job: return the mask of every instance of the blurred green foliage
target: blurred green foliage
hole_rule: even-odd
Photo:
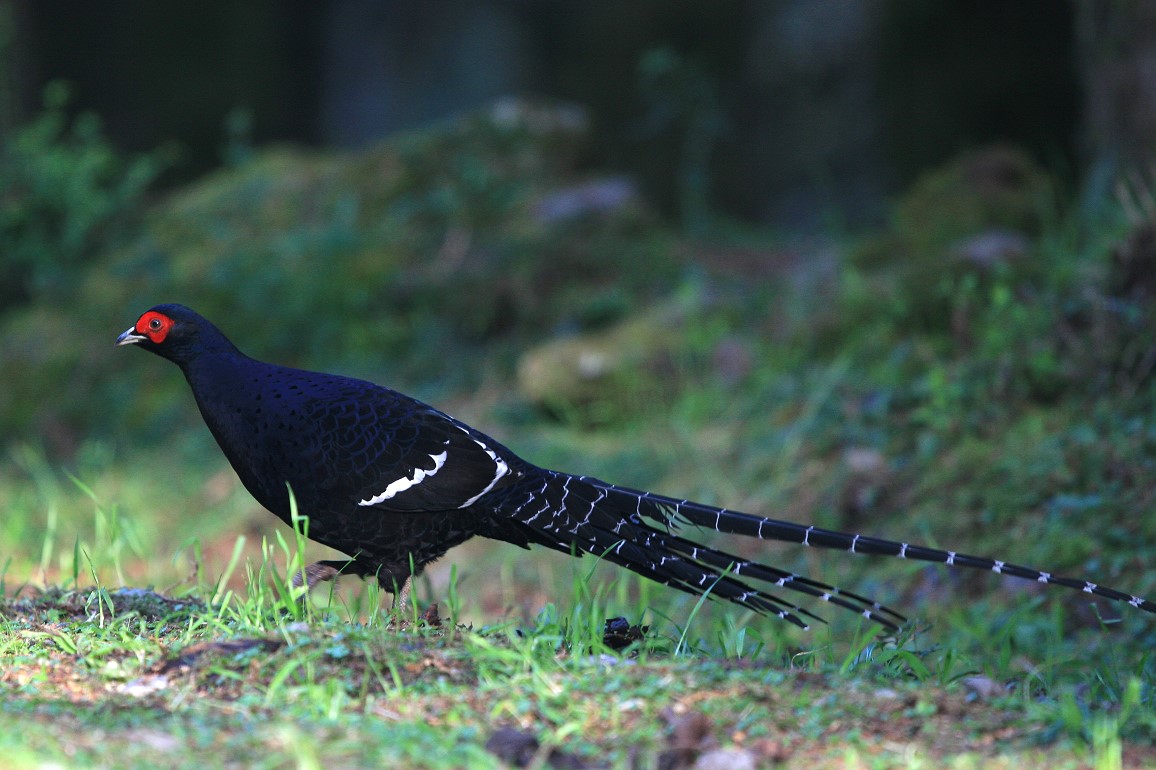
[[[712,156],[724,132],[726,120],[717,82],[700,66],[667,46],[647,50],[640,59],[637,69],[640,96],[647,106],[642,132],[649,140],[668,131],[677,137],[679,145],[677,171],[678,212],[683,226],[690,235],[701,237],[708,235],[713,223],[711,180]]]
[[[586,115],[573,107],[510,100],[420,132],[405,134],[360,152],[333,154],[273,147],[185,187],[151,208],[129,239],[109,243],[74,272],[71,289],[9,316],[0,335],[0,360],[17,375],[0,395],[0,431],[61,435],[64,448],[93,431],[133,430],[157,440],[166,418],[186,413],[183,388],[159,371],[145,388],[135,382],[144,370],[109,343],[149,305],[173,301],[188,304],[214,320],[251,354],[285,362],[335,368],[384,381],[445,389],[476,381],[494,367],[511,372],[516,349],[558,331],[611,322],[642,302],[661,296],[679,281],[680,259],[669,233],[627,187],[595,184],[579,170],[586,136]],[[45,383],[53,383],[51,399],[45,399]]]
[[[27,123],[18,127],[9,135],[0,131],[0,312],[36,297],[59,298],[84,262],[122,237],[142,204],[145,191],[166,166],[166,153],[126,156],[105,139],[98,116],[87,112],[70,119],[68,112],[68,86],[57,81],[46,88],[43,112]]]
[[[924,173],[895,203],[890,226],[865,238],[851,254],[851,284],[845,300],[850,311],[873,317],[888,314],[899,329],[936,332],[950,330],[969,303],[998,284],[1040,275],[1041,257],[1033,241],[1039,236],[1053,200],[1048,177],[1026,154],[1009,148],[996,147],[973,151]]]
[[[860,241],[840,279],[840,315],[830,319],[828,345],[839,349],[853,339],[885,348],[906,340],[929,353],[911,360],[920,370],[904,369],[900,377],[923,382],[923,414],[945,406],[955,422],[983,423],[995,411],[1027,402],[1052,403],[1067,394],[1086,399],[1106,391],[1135,394],[1151,384],[1151,340],[1156,331],[1145,280],[1133,276],[1154,251],[1142,236],[1150,224],[1127,220],[1116,205],[1107,218],[1089,222],[1066,209],[1053,181],[1022,153],[1001,147],[972,152],[925,174],[897,201],[891,226]]]
[[[108,343],[144,309],[161,301],[182,301],[212,318],[254,356],[350,372],[436,397],[491,378],[510,382],[521,355],[523,374],[538,360],[543,376],[522,387],[531,400],[588,425],[605,425],[674,406],[685,389],[776,385],[785,368],[850,358],[877,390],[867,411],[909,426],[937,447],[1027,403],[1044,404],[1104,391],[1144,394],[1151,379],[1151,318],[1144,265],[1153,251],[1137,222],[1080,223],[1062,209],[1053,181],[1025,155],[1005,146],[976,151],[926,173],[897,201],[891,225],[855,244],[831,281],[808,266],[775,266],[774,246],[696,242],[662,225],[632,192],[589,175],[583,168],[588,128],[583,111],[564,105],[510,100],[351,154],[247,146],[243,114],[229,120],[230,166],[170,194],[134,221],[146,185],[162,166],[158,155],[124,159],[104,143],[94,116],[66,120],[64,88],[56,88],[44,112],[6,144],[5,162],[21,172],[3,175],[5,269],[22,273],[21,286],[56,288],[3,320],[0,349],[8,386],[0,391],[0,430],[13,437],[36,433],[65,451],[89,435],[124,431],[156,442],[175,426],[192,422],[182,385],[170,372],[150,373]],[[657,85],[699,82],[657,52],[643,70]],[[591,350],[620,369],[587,380]],[[652,310],[681,288],[683,310],[668,317]]]

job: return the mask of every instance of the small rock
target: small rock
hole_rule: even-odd
[[[487,741],[485,748],[505,763],[513,767],[520,768],[530,766],[540,766],[537,762],[541,748],[539,741],[533,734],[511,727],[502,727],[495,731]],[[550,749],[545,758],[545,766],[562,770],[585,770],[591,766],[582,757],[556,749]]]
[[[439,628],[443,625],[440,616],[438,603],[432,603],[421,615],[420,620],[430,627],[435,628]]]
[[[642,640],[649,629],[649,626],[631,625],[625,617],[614,617],[606,620],[603,641],[606,646],[616,651],[624,649],[633,643]]]
[[[609,214],[637,203],[639,196],[632,181],[621,176],[591,181],[557,190],[542,197],[534,206],[534,215],[541,222],[547,224],[580,218],[585,216]]]
[[[956,242],[950,250],[955,258],[972,264],[984,270],[990,270],[998,266],[1008,264],[1023,258],[1031,248],[1031,240],[1025,235],[1017,231],[993,228]]]
[[[168,678],[163,675],[146,675],[132,680],[124,684],[119,688],[121,693],[131,697],[140,698],[168,688],[170,684]]]
[[[715,749],[702,754],[693,766],[693,770],[755,770],[757,766],[756,758],[753,753],[741,748],[732,747]]]
[[[495,731],[486,742],[485,749],[507,764],[519,768],[527,766],[535,757],[540,747],[538,740],[532,734],[510,727],[502,727]]]
[[[988,700],[1006,694],[1007,690],[1003,685],[988,677],[979,675],[961,678],[961,683],[969,692],[973,696],[981,700]]]
[[[668,749],[659,754],[658,765],[659,770],[684,770],[695,765],[696,760],[716,749],[718,744],[713,735],[714,725],[711,719],[701,712],[691,711],[685,714],[677,714],[667,711],[662,716],[672,730],[668,740]]]

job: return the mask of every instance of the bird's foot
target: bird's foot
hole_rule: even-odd
[[[396,611],[392,612],[389,620],[388,627],[395,630],[404,630],[414,627],[441,628],[442,624],[439,609],[439,605],[435,602],[430,605],[419,615],[415,616],[408,614],[403,614]]]
[[[399,629],[408,628],[412,619],[409,615],[410,596],[412,587],[412,576],[406,578],[399,587],[394,583],[394,598],[391,609],[390,626]]]
[[[398,615],[405,615],[409,607],[413,580],[412,576],[405,579],[400,588],[395,593],[393,608]]]
[[[400,587],[396,587],[393,606],[391,612],[390,626],[397,629],[404,629],[414,625],[436,628],[441,626],[441,621],[438,604],[434,602],[418,615],[416,607],[411,608],[411,600],[413,580],[411,575],[402,583]]]
[[[308,565],[299,572],[295,572],[291,578],[291,584],[293,588],[299,588],[304,585],[311,591],[318,583],[332,581],[338,578],[345,563],[328,561],[319,561]]]

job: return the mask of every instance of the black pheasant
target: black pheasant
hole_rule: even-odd
[[[535,466],[486,435],[418,400],[366,381],[263,363],[245,356],[211,323],[183,305],[154,306],[116,340],[118,345],[134,344],[178,364],[188,381],[205,422],[250,494],[285,522],[290,523],[290,489],[308,524],[308,537],[349,555],[349,560],[318,562],[305,571],[310,584],[342,574],[374,577],[404,603],[412,577],[451,548],[477,535],[527,547],[537,544],[567,553],[591,553],[659,582],[693,594],[709,593],[756,611],[770,613],[803,627],[816,615],[771,591],[793,591],[851,610],[892,629],[904,616],[870,599],[803,576],[703,546],[680,533],[680,525],[692,524],[719,532],[866,554],[891,556],[980,569],[1075,589],[1156,613],[1156,603],[1083,579],[1070,579],[1003,561],[777,520],[644,492]]]

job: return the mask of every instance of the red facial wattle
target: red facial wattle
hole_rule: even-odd
[[[155,344],[163,343],[175,322],[169,317],[156,311],[149,311],[142,315],[138,320],[135,327],[136,332],[145,336]]]

